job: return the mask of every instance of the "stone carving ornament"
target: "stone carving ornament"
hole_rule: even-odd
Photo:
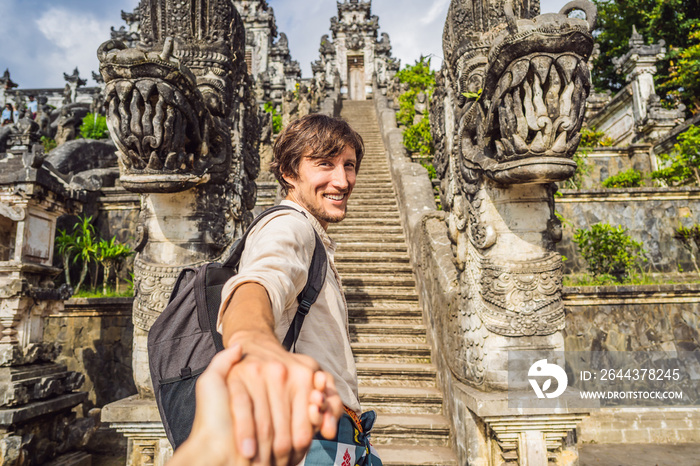
[[[448,230],[456,252],[464,301],[462,310],[450,317],[461,331],[447,337],[447,345],[454,358],[450,366],[460,378],[475,384],[483,384],[487,366],[485,353],[489,338],[547,336],[561,330],[564,324],[564,310],[561,298],[561,258],[553,252],[553,244],[561,238],[561,226],[554,214],[552,183],[573,176],[576,166],[572,158],[580,140],[580,133],[590,82],[587,62],[593,49],[592,31],[596,13],[592,2],[577,0],[567,4],[560,13],[539,15],[539,1],[452,0],[444,31],[444,61],[430,106],[433,139],[436,145],[435,166],[441,181],[441,198],[444,208],[449,211]],[[567,17],[572,10],[583,10],[586,20]]]
[[[134,307],[134,374],[140,393],[148,395],[151,390],[145,356],[145,338],[148,330],[167,302],[175,278],[182,267],[198,265],[225,255],[250,218],[256,195],[254,182],[259,170],[257,107],[245,61],[245,35],[242,20],[230,0],[142,0],[138,8],[140,20],[140,43],[132,49],[119,40],[106,41],[98,50],[100,72],[104,78],[108,128],[118,150],[121,183],[126,189],[143,194],[139,228],[143,237],[135,263],[136,297]]]

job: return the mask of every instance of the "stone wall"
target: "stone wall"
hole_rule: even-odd
[[[565,334],[566,351],[700,351],[700,284],[687,285],[578,287],[565,287],[564,298],[567,311]],[[683,443],[700,442],[700,407],[641,408],[603,408],[592,412],[590,417],[581,424],[578,430],[579,441],[602,443]]]
[[[132,298],[115,298],[97,299],[75,298],[66,301],[64,311],[49,315],[44,322],[44,342],[56,342],[62,347],[56,362],[67,365],[68,369],[82,373],[86,377],[82,390],[89,392],[88,398],[82,405],[85,416],[94,406],[100,408],[109,403],[136,393],[131,366],[133,326],[131,320]]]
[[[648,252],[648,261],[644,266],[647,271],[668,273],[677,272],[679,264],[685,272],[694,270],[688,251],[682,247],[681,243],[673,238],[674,230],[681,223],[686,227],[698,222],[700,212],[700,187],[689,187],[685,188],[643,188],[580,190],[561,190],[561,196],[556,198],[556,211],[566,219],[562,240],[557,246],[557,250],[568,259],[564,263],[566,273],[586,271],[586,263],[577,251],[573,238],[575,230],[600,222],[623,226],[635,240],[641,241]]]
[[[581,149],[586,155],[586,161],[591,171],[582,179],[582,189],[601,189],[603,181],[610,177],[626,171],[633,168],[647,175],[656,168],[656,162],[650,154],[651,145],[635,145],[625,148],[597,148]]]

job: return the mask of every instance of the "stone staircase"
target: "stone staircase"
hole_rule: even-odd
[[[360,397],[364,410],[374,409],[380,414],[373,432],[373,442],[385,465],[418,466],[456,465],[456,459],[450,447],[449,421],[442,415],[442,394],[436,386],[436,369],[431,363],[431,356],[417,296],[413,274],[373,102],[369,101],[344,101],[342,115],[363,137],[366,150],[355,189],[350,199],[347,218],[342,223],[330,225],[329,233],[339,244],[336,260],[348,301],[351,338],[358,369]]]

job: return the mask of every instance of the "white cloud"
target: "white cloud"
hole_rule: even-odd
[[[101,43],[109,38],[110,25],[115,23],[110,21],[100,20],[88,13],[71,11],[66,9],[53,7],[46,11],[35,21],[40,32],[53,46],[50,50],[46,50],[40,58],[45,66],[59,72],[65,71],[70,73],[76,66],[80,69],[81,77],[86,78],[90,77],[92,71],[96,71],[99,65],[96,56],[96,50]]]
[[[438,0],[434,1],[428,12],[421,19],[421,23],[426,24],[430,24],[434,21],[439,17],[444,18],[450,3],[450,0]]]

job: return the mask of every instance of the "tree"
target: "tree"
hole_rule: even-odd
[[[107,295],[107,284],[111,270],[118,272],[120,266],[126,258],[134,253],[127,244],[116,243],[116,237],[113,237],[109,240],[102,239],[98,244],[96,259],[103,267],[103,295]],[[119,294],[119,277],[116,275],[116,287],[115,291]]]
[[[597,42],[600,46],[600,55],[594,63],[593,83],[598,90],[618,90],[625,85],[625,76],[616,73],[613,59],[620,57],[628,51],[628,43],[634,25],[648,44],[656,43],[660,40],[665,40],[669,51],[665,59],[657,65],[658,71],[655,77],[655,81],[663,96],[672,89],[663,84],[670,80],[669,68],[672,57],[686,49],[694,40],[691,36],[694,27],[700,24],[700,0],[593,0],[598,9],[597,29],[594,33]]]
[[[71,258],[73,265],[81,261],[81,268],[78,282],[74,289],[74,294],[78,293],[87,275],[89,264],[94,261],[97,251],[96,236],[94,228],[91,223],[93,217],[78,217],[78,221],[73,227],[73,232],[69,234],[64,230],[59,230],[55,242],[58,253],[62,256],[66,283],[71,286],[70,268]]]
[[[680,186],[696,184],[700,186],[700,127],[693,125],[686,131],[678,136],[678,141],[674,146],[674,151],[670,154],[659,154],[658,157],[662,162],[664,166],[658,170],[651,173],[651,178],[660,180],[670,186]]]
[[[661,91],[665,91],[671,98],[685,103],[694,115],[700,111],[700,27],[696,27],[689,33],[689,40],[691,44],[685,48],[672,47],[669,54],[669,75],[667,81],[660,83],[660,87]]]

